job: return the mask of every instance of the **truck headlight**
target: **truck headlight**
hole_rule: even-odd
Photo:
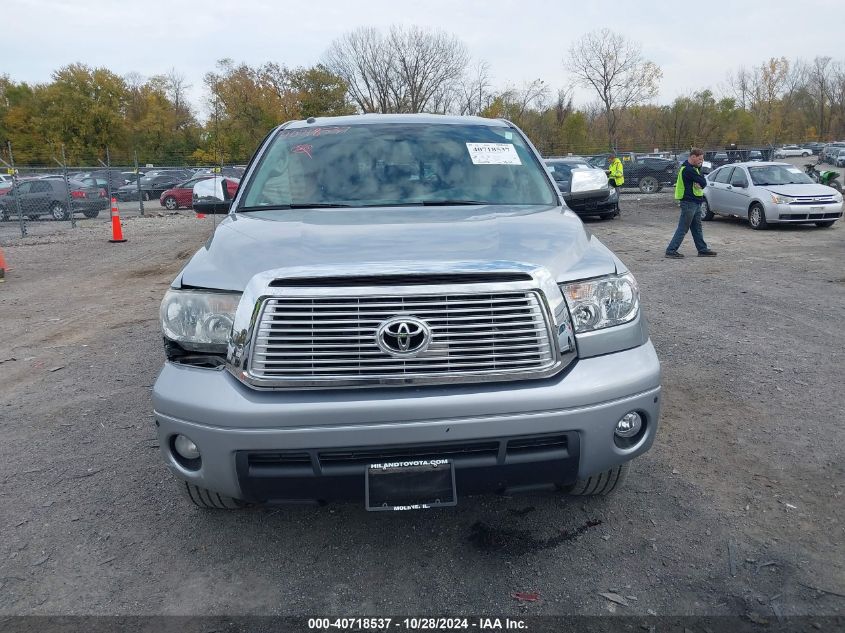
[[[169,290],[164,297],[160,309],[160,318],[164,336],[188,350],[225,353],[235,314],[241,295],[240,293],[213,292],[189,290]]]
[[[637,316],[639,307],[639,296],[637,283],[632,274],[627,273],[620,275],[612,275],[590,280],[559,285],[568,304],[576,334],[620,325],[631,321]]]

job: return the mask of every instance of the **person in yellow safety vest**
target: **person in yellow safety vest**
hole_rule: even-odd
[[[621,187],[624,183],[624,171],[622,162],[614,153],[610,153],[608,158],[609,162],[608,169],[609,179],[608,177],[609,184],[617,188]]]
[[[700,168],[703,162],[704,152],[698,148],[693,148],[687,161],[683,163],[678,173],[675,188],[675,199],[679,202],[680,214],[678,225],[672,239],[666,248],[665,257],[676,259],[685,257],[678,250],[687,232],[691,232],[699,256],[706,257],[716,256],[716,252],[711,250],[704,239],[700,211],[704,198],[703,190],[707,185],[707,180],[700,174]]]
[[[617,200],[615,216],[619,216],[620,214],[618,199],[618,190],[624,183],[624,170],[622,162],[612,151],[608,158],[609,163],[607,172],[608,174],[608,184],[616,189]]]

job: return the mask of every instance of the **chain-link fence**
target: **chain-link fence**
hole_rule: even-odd
[[[116,208],[121,218],[191,212],[193,185],[203,179],[218,178],[239,179],[243,174],[243,165],[203,165],[190,167],[152,163],[112,164],[107,150],[105,161],[99,159],[98,164],[69,165],[56,158],[54,167],[15,165],[12,146],[8,143],[0,175],[0,239],[53,233],[110,220],[112,207]]]

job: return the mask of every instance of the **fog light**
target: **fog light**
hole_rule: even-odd
[[[642,417],[636,412],[629,412],[618,421],[616,425],[615,432],[616,435],[623,438],[629,438],[638,434],[642,427]]]
[[[185,459],[189,460],[193,460],[200,457],[200,453],[195,443],[185,436],[180,434],[175,437],[173,447],[178,454]]]

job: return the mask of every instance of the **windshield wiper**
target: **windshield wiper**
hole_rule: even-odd
[[[419,200],[411,202],[399,202],[372,204],[363,204],[360,206],[371,207],[397,207],[420,206],[451,206],[474,205],[486,205],[490,204],[489,202],[463,199],[459,200]]]
[[[302,204],[299,203],[295,204],[263,205],[242,207],[235,210],[238,212],[269,211],[276,210],[307,209],[312,208],[348,208],[352,205],[345,204],[325,203],[314,203]]]
[[[448,206],[471,205],[485,205],[490,203],[485,201],[458,199],[448,200],[450,199],[445,199],[441,200],[424,200],[419,203],[425,206]]]

